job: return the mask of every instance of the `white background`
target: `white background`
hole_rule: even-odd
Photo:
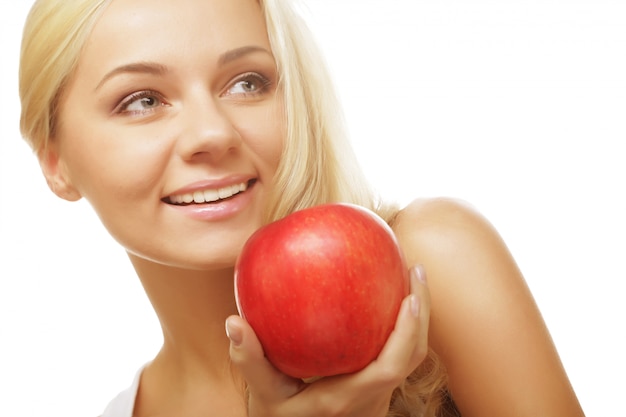
[[[625,152],[621,143],[626,139],[626,2],[605,0],[309,0],[308,14],[335,73],[356,149],[372,181],[389,197],[405,202],[417,196],[449,195],[466,199],[483,212],[503,235],[523,271],[548,324],[587,416],[626,415],[623,405],[626,343],[624,337],[626,310],[622,289],[626,243]],[[122,250],[111,240],[85,202],[66,203],[47,190],[35,160],[18,133],[17,61],[21,28],[30,2],[20,0],[0,4],[1,63],[0,72],[0,416],[96,416],[116,393],[130,383],[136,369],[156,353],[161,339],[157,321]]]

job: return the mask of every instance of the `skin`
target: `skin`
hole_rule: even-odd
[[[399,214],[395,229],[409,263],[421,263],[428,272],[432,306],[429,342],[448,368],[450,389],[461,412],[464,417],[483,416],[584,416],[583,412],[572,388],[544,322],[529,290],[514,260],[499,235],[487,220],[465,203],[448,199],[416,200]]]
[[[280,156],[284,135],[281,95],[276,87],[277,75],[259,6],[254,0],[140,0],[130,1],[114,0],[98,21],[79,60],[79,67],[61,97],[58,128],[47,152],[39,155],[42,169],[53,192],[67,200],[87,199],[111,234],[126,249],[162,325],[164,346],[142,374],[135,416],[204,415],[239,416],[385,416],[393,389],[424,359],[429,343],[441,355],[450,372],[450,387],[464,416],[574,416],[582,414],[539,313],[517,267],[494,229],[470,208],[449,200],[417,201],[401,211],[394,226],[409,265],[424,265],[411,269],[411,294],[404,300],[395,328],[379,358],[361,372],[304,384],[280,374],[266,360],[252,329],[236,313],[232,280],[234,260],[247,237],[261,225],[261,214]],[[210,215],[194,216],[189,208],[169,204],[170,197],[189,191],[188,185],[215,188],[242,181],[252,185],[230,201],[211,205]],[[244,380],[251,391],[249,405],[244,400]]]

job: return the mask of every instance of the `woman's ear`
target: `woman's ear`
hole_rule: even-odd
[[[53,143],[49,143],[46,149],[40,151],[37,155],[43,174],[50,189],[59,197],[68,201],[77,201],[82,197],[79,191],[75,188],[70,179],[64,164],[59,156],[58,152]]]

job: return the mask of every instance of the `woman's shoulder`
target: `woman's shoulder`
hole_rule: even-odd
[[[422,264],[427,274],[432,303],[429,342],[448,369],[449,385],[456,402],[470,415],[504,415],[513,405],[520,415],[532,415],[538,409],[553,410],[545,415],[576,415],[576,401],[568,387],[568,381],[534,300],[517,265],[497,231],[481,213],[465,201],[449,198],[417,199],[398,212],[392,225],[409,266]],[[528,398],[534,398],[532,405]]]
[[[452,198],[431,198],[415,200],[399,211],[392,226],[404,253],[408,266],[422,264],[426,269],[428,275],[436,279],[436,289],[446,294],[464,287],[492,287],[495,281],[510,280],[517,287],[523,280],[515,262],[506,245],[492,224],[474,207],[466,201]]]
[[[434,344],[458,345],[459,340],[448,340],[450,335],[459,334],[467,323],[467,313],[478,320],[490,317],[494,311],[502,311],[502,300],[519,299],[521,294],[525,294],[519,304],[530,305],[532,301],[521,273],[508,249],[498,233],[488,220],[475,208],[466,201],[450,198],[416,199],[400,211],[392,225],[404,254],[408,266],[419,264],[425,268],[428,278],[432,301],[432,316],[440,323],[435,331]],[[464,340],[461,345],[469,343]]]
[[[397,213],[392,226],[402,245],[421,251],[433,252],[439,250],[447,252],[454,249],[458,250],[466,246],[472,248],[479,244],[499,246],[503,244],[497,232],[486,218],[473,206],[469,202],[459,199],[447,197],[440,197],[436,198],[424,198],[414,200]]]

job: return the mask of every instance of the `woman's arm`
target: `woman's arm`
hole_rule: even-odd
[[[515,262],[498,234],[484,218],[462,203],[447,199],[417,200],[400,212],[394,224],[394,228],[404,249],[408,264],[423,264],[428,274],[432,303],[429,340],[432,347],[439,355],[448,369],[451,393],[463,416],[549,417],[584,416],[545,324],[530,292]]]

